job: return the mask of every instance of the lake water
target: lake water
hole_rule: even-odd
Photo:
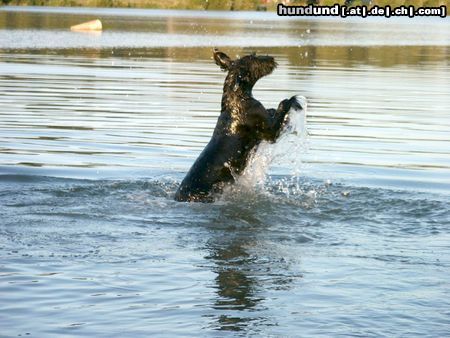
[[[251,336],[290,337],[442,337],[450,335],[450,27],[449,19],[285,19],[270,13],[232,13],[112,9],[0,8],[0,336],[193,337]],[[282,99],[297,94],[307,97],[307,132],[272,147],[269,153],[276,153],[260,184],[268,153],[258,154],[253,169],[259,180],[243,183],[212,204],[178,203],[171,199],[180,181],[211,136],[219,111],[224,74],[211,60],[212,47],[218,47],[233,57],[254,52],[273,55],[279,64],[275,72],[257,83],[253,94],[268,107],[276,107]],[[94,34],[69,32],[70,25],[97,18],[103,20],[104,32]]]

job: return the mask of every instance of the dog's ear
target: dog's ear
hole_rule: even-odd
[[[216,64],[223,70],[229,70],[230,64],[231,66],[232,61],[225,53],[221,52],[217,49],[214,49],[213,56],[214,59]]]

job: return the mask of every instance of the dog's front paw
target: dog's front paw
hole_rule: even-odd
[[[292,109],[297,110],[302,110],[303,108],[301,104],[297,98],[297,96],[292,96],[289,100],[290,107],[288,108]]]
[[[283,112],[287,113],[290,109],[291,105],[291,103],[290,99],[284,99],[284,100],[280,102],[277,111],[279,112]]]

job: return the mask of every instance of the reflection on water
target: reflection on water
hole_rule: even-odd
[[[102,9],[0,9],[0,258],[0,323],[3,335],[53,335],[112,336],[125,331],[129,337],[158,335],[177,336],[289,336],[301,332],[306,336],[392,336],[404,334],[444,336],[448,333],[448,273],[449,263],[450,119],[450,81],[448,20],[282,20],[269,13],[239,13],[237,19],[226,13],[106,10]],[[178,183],[211,136],[219,111],[224,75],[211,60],[211,46],[220,47],[232,56],[254,52],[274,55],[280,67],[258,83],[253,94],[268,107],[274,107],[283,99],[298,93],[308,98],[308,148],[271,167],[265,189],[259,192],[236,189],[212,205],[178,203],[171,200]],[[94,17],[102,18],[106,30],[99,36],[69,32],[68,26]]]
[[[255,298],[254,290],[256,281],[246,273],[245,268],[249,263],[248,255],[245,251],[242,243],[230,242],[225,247],[219,246],[208,259],[214,259],[217,265],[216,271],[217,275],[215,279],[217,286],[217,291],[218,297],[212,308],[222,311],[231,310],[229,314],[221,314],[218,319],[218,329],[223,330],[242,330],[246,325],[249,319],[242,316],[236,316],[236,311],[250,310],[256,306],[259,300]]]

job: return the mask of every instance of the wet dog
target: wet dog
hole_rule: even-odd
[[[302,109],[295,96],[280,102],[277,109],[265,109],[263,105],[252,96],[252,90],[256,82],[261,78],[272,73],[277,65],[273,57],[252,54],[233,60],[224,53],[215,49],[213,55],[216,64],[223,70],[228,72],[224,83],[220,114],[211,140],[199,156],[183,180],[175,195],[176,201],[209,202],[214,201],[214,196],[221,192],[226,184],[234,182],[234,177],[242,173],[246,166],[252,150],[263,140],[275,142],[281,131],[287,114],[291,108]]]

